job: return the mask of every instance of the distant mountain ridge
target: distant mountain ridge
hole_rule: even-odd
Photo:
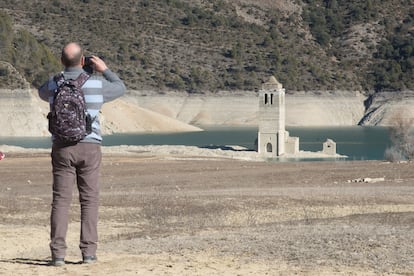
[[[85,48],[87,53],[101,55],[108,63],[125,81],[129,89],[141,90],[145,89],[166,92],[170,90],[194,93],[225,91],[254,91],[260,88],[261,82],[273,74],[289,91],[330,90],[341,90],[362,91],[365,95],[383,91],[414,90],[414,8],[410,0],[395,1],[369,0],[365,1],[309,0],[298,1],[290,0],[235,0],[190,1],[186,0],[126,1],[59,0],[17,1],[5,0],[0,2],[0,60],[10,63],[35,87],[51,74],[60,69],[58,58],[61,47],[69,41],[79,41]],[[0,87],[10,86],[8,78],[12,73],[0,66]]]

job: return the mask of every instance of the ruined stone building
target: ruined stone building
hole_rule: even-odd
[[[258,144],[258,153],[267,157],[274,157],[281,156],[287,153],[290,154],[294,154],[299,152],[299,137],[289,137],[289,133],[285,129],[286,114],[285,105],[285,90],[281,84],[272,76],[269,81],[263,84],[262,88],[259,92],[259,121]]]
[[[258,153],[265,158],[274,158],[282,156],[295,157],[299,157],[305,154],[309,155],[310,152],[299,152],[299,137],[290,137],[289,132],[285,130],[286,115],[285,90],[281,84],[272,76],[269,81],[263,84],[262,88],[259,92],[259,126],[257,144]],[[323,150],[310,155],[313,157],[317,156],[322,157],[333,156],[337,156],[336,151],[336,144],[332,139],[327,139],[323,146]]]
[[[331,139],[327,139],[326,142],[323,143],[323,153],[328,154],[326,155],[331,155],[333,156],[337,154],[336,149],[336,143]]]

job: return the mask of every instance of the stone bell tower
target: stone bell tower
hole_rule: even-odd
[[[262,88],[259,92],[259,120],[258,143],[258,153],[267,157],[275,157],[283,155],[285,152],[285,142],[289,135],[285,130],[285,90],[282,86],[273,75],[267,82],[263,84]]]

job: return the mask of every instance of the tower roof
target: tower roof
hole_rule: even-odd
[[[271,89],[282,89],[283,87],[283,85],[277,81],[277,79],[273,76],[271,76],[267,82],[263,84],[263,88],[264,90]]]

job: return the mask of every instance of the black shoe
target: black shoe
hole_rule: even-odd
[[[65,265],[65,263],[64,258],[52,258],[51,265],[54,266],[61,266]]]
[[[97,258],[94,254],[94,256],[83,256],[83,263],[86,264],[91,264],[97,262]]]

